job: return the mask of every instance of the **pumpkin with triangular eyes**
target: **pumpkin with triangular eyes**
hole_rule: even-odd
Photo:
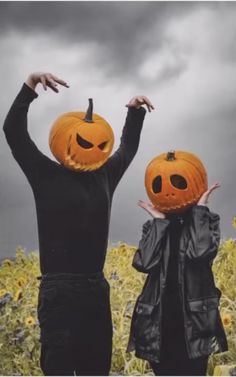
[[[75,171],[84,170],[95,170],[102,166],[107,160],[112,150],[114,143],[114,135],[111,126],[107,123],[105,119],[98,115],[93,113],[93,104],[92,99],[89,99],[89,105],[87,113],[81,112],[68,112],[63,114],[56,120],[52,126],[49,137],[49,142],[50,148],[54,156],[61,164],[70,169]]]
[[[176,213],[185,211],[188,208],[196,204],[202,195],[207,189],[208,185],[207,180],[207,173],[200,159],[192,153],[183,151],[170,151],[170,152],[162,154],[156,157],[148,164],[145,175],[145,184],[147,193],[152,203],[160,212],[167,213]]]

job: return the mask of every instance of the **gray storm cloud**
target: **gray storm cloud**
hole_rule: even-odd
[[[93,54],[96,64],[100,65],[107,75],[112,76],[129,75],[136,70],[144,62],[151,51],[161,49],[164,42],[163,37],[166,25],[173,19],[177,17],[181,19],[196,8],[201,9],[202,5],[194,2],[190,4],[186,3],[164,2],[159,3],[147,2],[108,2],[104,3],[100,2],[11,2],[0,5],[1,14],[0,19],[0,31],[4,33],[16,31],[25,35],[43,33],[63,44],[77,45],[81,42],[86,43],[93,43]],[[166,79],[178,73],[181,68],[169,65],[163,73]],[[209,4],[209,9],[213,6]]]
[[[41,150],[52,158],[48,146],[48,132],[53,120],[60,113],[87,106],[87,98],[93,95],[97,112],[106,118],[114,129],[117,147],[126,113],[125,104],[134,94],[146,94],[157,108],[154,112],[146,115],[139,151],[120,184],[114,198],[111,221],[110,242],[124,241],[137,244],[142,224],[148,216],[136,205],[137,200],[146,198],[143,180],[147,163],[156,155],[170,149],[180,149],[192,151],[202,159],[208,171],[210,183],[219,180],[223,187],[212,196],[211,205],[221,215],[222,237],[234,235],[230,224],[232,217],[236,215],[235,194],[235,150],[236,50],[235,46],[236,34],[236,4],[231,2],[31,2],[0,2],[1,86],[2,90],[0,119],[2,125],[10,105],[28,74],[35,70],[52,71],[67,79],[71,85],[70,90],[63,90],[56,97],[39,89],[39,97],[31,106],[29,114],[29,128],[31,136]],[[37,228],[33,196],[27,181],[14,160],[1,132],[0,147],[0,179],[1,183],[0,200],[0,255],[13,255],[16,245],[20,244],[29,249],[37,249]]]

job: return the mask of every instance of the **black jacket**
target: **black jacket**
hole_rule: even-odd
[[[188,217],[185,221],[180,239],[178,254],[178,289],[183,312],[185,338],[187,351],[190,358],[195,358],[227,350],[227,342],[218,310],[220,295],[220,291],[215,285],[212,270],[212,263],[217,253],[220,240],[219,215],[210,212],[207,207],[195,205],[188,213]],[[136,356],[154,362],[160,362],[160,352],[162,339],[161,328],[163,301],[163,294],[165,290],[168,264],[170,253],[170,234],[169,230],[170,220],[166,218],[149,220],[144,224],[142,238],[133,260],[133,267],[139,271],[148,274],[142,293],[138,298],[135,306],[131,324],[131,332],[127,351],[135,350]]]

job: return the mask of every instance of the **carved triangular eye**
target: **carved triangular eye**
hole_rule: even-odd
[[[156,177],[155,177],[152,183],[152,188],[154,193],[160,193],[162,189],[162,179],[160,175]]]
[[[182,189],[182,190],[187,188],[187,182],[185,178],[180,175],[176,175],[178,174],[175,175],[171,175],[170,178],[171,183],[175,188]]]
[[[98,145],[98,149],[99,148],[102,150],[104,150],[108,142],[106,141]]]
[[[83,148],[85,149],[89,149],[93,147],[93,144],[90,142],[84,139],[77,133],[76,140],[77,138],[77,143]]]

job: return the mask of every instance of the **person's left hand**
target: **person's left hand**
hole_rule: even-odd
[[[126,107],[134,107],[138,109],[139,108],[143,105],[146,105],[148,109],[149,112],[151,112],[151,110],[154,110],[154,107],[149,99],[145,96],[135,96],[130,100],[128,104],[126,104]]]
[[[220,187],[220,185],[217,181],[217,183],[215,183],[205,192],[203,194],[199,200],[197,204],[198,205],[207,206],[209,199],[209,197],[213,190],[214,190]]]

